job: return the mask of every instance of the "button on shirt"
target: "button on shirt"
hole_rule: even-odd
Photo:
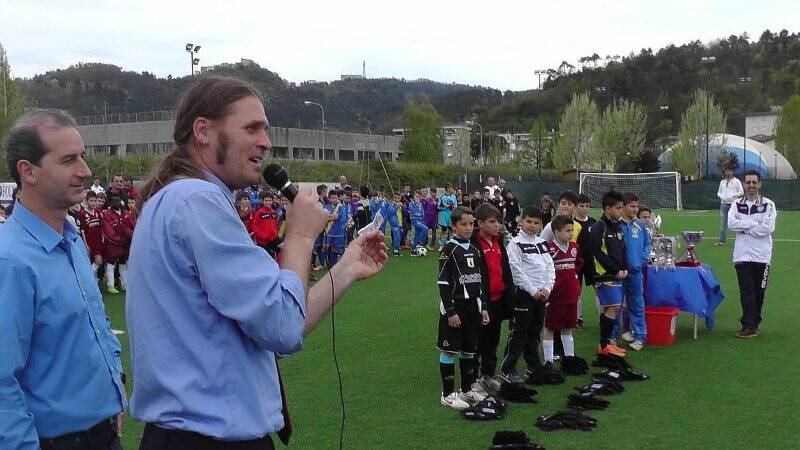
[[[305,319],[305,297],[301,281],[294,272],[283,270],[261,248],[254,245],[234,207],[233,194],[218,178],[206,172],[207,180],[181,179],[168,184],[145,203],[133,236],[128,269],[127,318],[131,344],[134,386],[130,411],[135,419],[165,428],[191,431],[222,440],[245,440],[258,438],[282,428],[281,397],[274,354],[289,355],[301,349]]]
[[[121,348],[117,339],[111,332],[98,287],[91,269],[85,246],[76,229],[65,220],[62,236],[18,202],[12,215],[0,231],[0,352],[0,449],[39,449],[39,438],[50,438],[90,428],[102,420],[120,413],[125,405],[125,395],[121,380]]]

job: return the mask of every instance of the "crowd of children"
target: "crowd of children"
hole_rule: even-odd
[[[643,350],[647,332],[644,318],[643,271],[650,255],[650,210],[640,206],[638,197],[632,193],[607,192],[602,199],[602,215],[598,220],[588,217],[590,199],[565,190],[554,203],[548,196],[538,204],[554,210],[555,214],[549,221],[549,213],[536,206],[525,207],[515,216],[509,218],[509,199],[500,210],[493,201],[464,203],[450,187],[437,200],[442,242],[438,268],[440,315],[437,345],[442,386],[440,404],[459,410],[467,409],[500,389],[501,384],[558,384],[569,366],[585,365],[585,361],[576,356],[572,331],[582,325],[580,298],[582,284],[593,286],[600,315],[597,354],[624,358],[627,352],[616,343],[621,337],[632,350]],[[502,323],[508,319],[510,329],[500,365],[500,374],[495,374]],[[455,390],[455,359],[459,361],[461,379],[460,390]],[[527,368],[524,379],[516,369],[521,357]],[[554,365],[560,358],[561,370]]]

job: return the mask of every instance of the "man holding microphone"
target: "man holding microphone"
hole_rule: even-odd
[[[269,126],[259,93],[250,85],[237,79],[213,77],[201,79],[185,93],[177,113],[174,134],[176,149],[164,159],[140,192],[143,205],[131,246],[127,308],[135,386],[131,402],[131,416],[146,423],[140,449],[274,449],[270,434],[276,433],[286,444],[291,428],[276,357],[299,351],[304,339],[352,282],[375,275],[384,267],[387,257],[381,233],[371,233],[354,240],[328,275],[309,290],[307,284],[313,243],[329,216],[312,192],[300,191],[287,212],[287,227],[279,265],[251,241],[234,208],[232,190],[261,182],[261,161],[271,146],[267,133]]]

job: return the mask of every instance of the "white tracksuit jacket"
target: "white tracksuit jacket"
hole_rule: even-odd
[[[539,290],[546,289],[549,293],[553,289],[555,278],[554,264],[549,252],[549,246],[547,242],[537,236],[528,235],[520,229],[520,233],[507,244],[507,251],[514,284],[533,296]]]

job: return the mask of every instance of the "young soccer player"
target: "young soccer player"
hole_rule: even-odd
[[[411,253],[413,254],[417,254],[417,249],[425,246],[427,239],[428,229],[424,222],[424,208],[421,202],[421,196],[420,192],[415,192],[412,201],[408,204],[408,208],[411,225],[414,230],[414,234]]]
[[[424,223],[430,231],[430,236],[427,241],[427,249],[432,251],[437,240],[436,238],[437,230],[437,216],[438,212],[437,207],[438,199],[436,195],[436,190],[435,186],[423,191],[423,196],[421,201],[425,212],[424,217]]]
[[[619,223],[624,237],[628,268],[628,275],[623,281],[626,310],[619,316],[611,339],[616,339],[623,330],[625,323],[623,316],[627,313],[630,329],[622,334],[622,339],[629,343],[629,347],[636,351],[642,350],[646,341],[647,330],[646,326],[643,293],[643,275],[651,248],[650,236],[645,223],[637,218],[639,207],[639,198],[634,193],[626,192],[623,196],[623,213]]]
[[[516,236],[518,228],[518,217],[520,213],[520,209],[518,200],[514,196],[513,192],[509,189],[506,189],[504,193],[505,197],[504,225],[507,232],[513,236]]]
[[[496,377],[497,349],[500,340],[502,320],[510,318],[512,306],[514,286],[508,256],[503,242],[502,233],[503,228],[501,213],[490,203],[482,203],[475,212],[477,229],[472,235],[471,242],[474,247],[482,251],[483,256],[480,260],[483,277],[483,290],[490,320],[489,324],[480,328],[478,351],[480,369],[477,390],[483,393],[495,391],[501,387]]]
[[[591,272],[590,279],[595,287],[601,310],[599,323],[600,327],[600,342],[597,353],[625,356],[625,351],[614,344],[611,338],[616,320],[623,298],[623,289],[622,282],[628,276],[627,258],[623,233],[619,224],[623,209],[622,196],[617,192],[612,190],[604,194],[602,201],[604,213],[600,220],[590,228],[589,241],[589,247],[585,253],[588,265],[591,257]]]
[[[437,208],[439,213],[438,218],[438,223],[441,230],[441,237],[439,243],[439,251],[441,251],[445,242],[450,240],[451,234],[451,215],[453,210],[457,207],[458,201],[454,193],[453,185],[448,184],[446,187],[446,193],[442,195],[438,198]]]
[[[345,236],[346,226],[349,214],[348,211],[348,206],[341,203],[338,198],[341,192],[337,191],[330,191],[328,198],[328,203],[325,207],[330,213],[325,239],[326,262],[329,269],[337,263],[340,255],[343,254],[345,245]]]
[[[545,328],[543,334],[543,351],[546,369],[553,370],[554,354],[554,332],[559,331],[565,357],[574,357],[574,342],[571,330],[577,326],[578,311],[577,306],[581,290],[578,274],[583,264],[578,247],[573,238],[574,228],[573,220],[566,216],[556,216],[551,222],[554,238],[549,242],[550,252],[555,270],[555,281],[553,289],[548,299],[548,303],[545,314]]]
[[[578,194],[576,198],[576,204],[573,213],[573,220],[580,225],[580,230],[572,235],[577,236],[576,241],[579,248],[579,252],[583,252],[589,247],[587,239],[588,239],[590,228],[597,220],[589,216],[590,204],[590,198],[585,194]],[[578,273],[579,280],[583,285],[584,281],[588,287],[590,284],[586,275],[587,267],[585,263],[583,267]],[[582,308],[582,302],[579,296],[578,303],[578,326],[584,329],[584,321],[581,314]],[[578,254],[583,257],[581,253]]]
[[[389,216],[388,209],[390,202],[385,198],[384,193],[385,190],[383,186],[380,186],[377,191],[375,196],[370,201],[370,220],[374,220],[379,211],[384,219],[379,228],[382,233],[385,233],[386,225]]]
[[[118,265],[121,289],[125,290],[127,286],[127,276],[126,272],[130,243],[133,233],[133,226],[129,212],[125,208],[122,200],[117,194],[111,194],[108,198],[109,207],[101,213],[101,218],[103,241],[103,257],[106,266],[105,271],[107,286],[107,293],[118,294],[119,290],[115,289],[115,267]]]
[[[268,191],[263,191],[258,194],[261,201],[261,206],[253,214],[251,222],[251,229],[255,243],[266,251],[274,259],[277,255],[278,233],[279,229],[278,222],[278,216],[274,208],[274,199],[273,194]]]
[[[92,261],[92,269],[96,277],[99,268],[103,266],[103,245],[100,208],[103,202],[94,191],[90,190],[87,193],[87,208],[82,210],[80,217],[80,227]]]
[[[402,208],[401,195],[399,194],[394,194],[391,202],[389,202],[386,209],[387,213],[387,220],[389,224],[391,233],[391,243],[393,256],[400,256],[401,240]]]
[[[441,298],[437,348],[440,352],[439,363],[442,386],[441,405],[460,410],[465,409],[472,404],[483,400],[484,396],[471,389],[477,377],[475,355],[478,343],[480,326],[489,324],[490,319],[482,290],[484,274],[480,270],[482,253],[480,249],[474,247],[470,242],[474,224],[474,217],[472,211],[466,208],[456,207],[451,216],[455,236],[444,245],[439,258],[439,274],[437,282]],[[459,360],[461,383],[461,392],[455,392],[455,361],[457,356]]]
[[[572,191],[567,190],[559,193],[558,202],[556,208],[556,215],[560,216],[564,216],[572,218],[575,205],[577,202],[577,197]],[[548,242],[553,241],[554,235],[550,223],[545,224],[540,236],[544,240]],[[573,242],[577,241],[578,236],[582,228],[580,223],[574,223]]]
[[[516,369],[516,364],[520,356],[524,356],[530,374],[540,367],[538,347],[544,319],[545,305],[555,280],[553,261],[550,255],[548,243],[537,236],[542,226],[542,212],[536,207],[526,207],[521,214],[521,232],[507,244],[507,250],[514,286],[515,284],[513,327],[509,335],[507,353],[502,363],[501,370],[503,379],[512,383],[519,383],[523,381]]]

